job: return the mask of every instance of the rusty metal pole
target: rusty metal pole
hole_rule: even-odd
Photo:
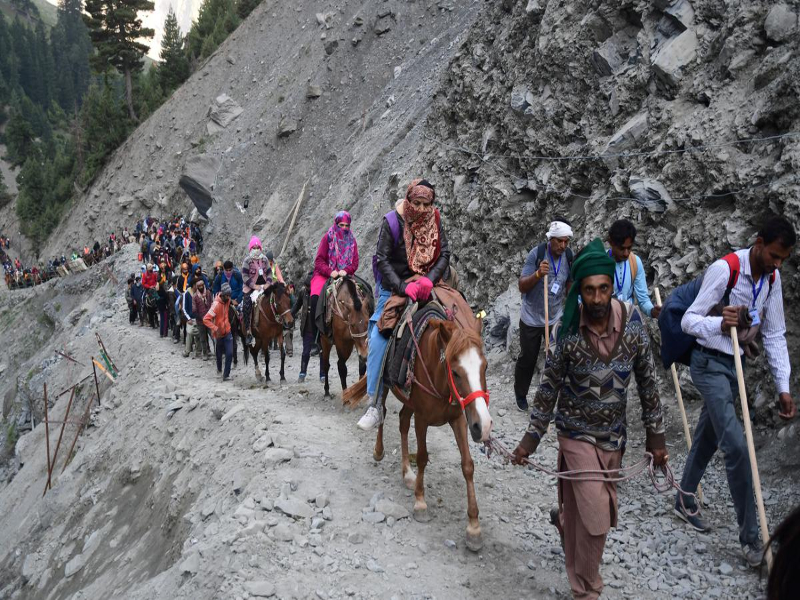
[[[93,370],[94,382],[95,382],[97,398],[98,400],[98,404],[100,404],[100,396],[99,385],[97,376],[96,371],[95,361],[94,357],[91,357],[92,364]],[[91,401],[88,403],[91,404]]]
[[[52,461],[48,474],[48,478],[43,495],[44,496],[47,490],[52,488],[51,479],[53,469],[56,463],[58,454],[64,431],[71,407],[75,394],[75,388],[73,388],[64,417],[65,422],[62,425]]]
[[[47,385],[45,382],[44,387],[44,412],[46,435],[46,442],[47,460],[48,474],[52,471],[51,465],[49,435],[48,406]]]
[[[61,473],[63,473],[68,465],[71,459],[74,448],[78,438],[86,425],[88,423],[89,413],[93,402],[93,398],[90,398],[87,404],[87,406],[82,420],[79,424],[78,429],[70,447],[68,454],[63,467]],[[99,397],[98,399],[98,405],[99,403]]]

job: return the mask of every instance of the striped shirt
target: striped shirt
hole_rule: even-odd
[[[769,274],[764,273],[761,282],[753,280],[750,262],[750,249],[736,251],[740,264],[740,273],[736,284],[731,291],[729,305],[755,307],[758,311],[761,323],[760,330],[767,358],[778,393],[790,393],[789,383],[791,370],[785,334],[786,330],[782,297],[782,287],[780,273],[775,271],[775,280],[770,291]],[[705,273],[700,291],[692,304],[683,316],[681,324],[684,332],[695,337],[701,346],[733,355],[731,336],[721,330],[722,316],[708,316],[712,309],[721,302],[726,290],[731,268],[721,259],[714,262]],[[757,296],[754,301],[754,289]]]

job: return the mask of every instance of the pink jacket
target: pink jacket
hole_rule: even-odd
[[[314,275],[311,280],[310,293],[311,296],[318,296],[321,292],[332,271],[328,259],[328,248],[327,233],[322,238],[317,251],[314,263]],[[352,264],[345,270],[347,274],[352,276],[357,270],[359,263],[359,258],[357,242],[354,248],[354,259]]]

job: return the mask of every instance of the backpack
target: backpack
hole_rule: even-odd
[[[658,323],[661,334],[661,357],[665,370],[675,363],[690,365],[691,354],[696,342],[696,338],[682,331],[681,323],[683,316],[696,298],[702,285],[703,274],[675,289],[668,297],[664,303],[658,318]],[[731,253],[721,258],[729,265],[730,274],[722,300],[722,306],[728,306],[731,292],[737,282],[740,271],[740,263],[738,255]],[[775,271],[769,277],[768,297],[775,280]]]
[[[384,217],[389,225],[393,241],[393,247],[398,245],[400,234],[400,224],[398,218],[397,210],[393,210],[388,213]],[[381,282],[382,276],[378,268],[377,253],[372,255],[372,264],[373,276],[376,284],[375,293],[378,293],[377,289]],[[440,226],[440,214],[438,209],[435,209],[437,227]],[[380,245],[381,240],[382,228],[379,231],[379,237],[375,248]]]

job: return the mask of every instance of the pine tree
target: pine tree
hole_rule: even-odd
[[[107,73],[110,67],[114,67],[124,76],[128,111],[130,117],[134,122],[138,122],[133,103],[133,73],[141,71],[144,65],[143,59],[150,47],[137,40],[154,37],[154,29],[142,27],[142,22],[138,15],[140,11],[154,11],[154,2],[147,0],[87,0],[85,9],[88,14],[84,16],[93,43],[97,51],[91,60],[96,70],[102,73]]]
[[[189,63],[184,50],[184,38],[181,33],[178,22],[171,6],[165,21],[160,56],[162,63],[157,67],[162,90],[167,94],[174,90],[189,77]]]
[[[236,29],[240,21],[236,12],[236,6],[233,0],[203,0],[200,7],[197,20],[193,23],[186,39],[186,51],[188,56],[192,61],[204,59],[211,55],[227,36],[231,32]]]
[[[91,73],[89,61],[94,49],[83,17],[82,0],[59,0],[57,25],[51,31],[51,43],[56,75],[56,92],[59,103],[65,111],[72,112],[79,107],[91,81]]]
[[[242,20],[246,19],[249,15],[261,2],[261,0],[237,0],[236,7],[237,13],[240,19]]]
[[[0,207],[5,206],[11,200],[11,196],[4,181],[2,172],[0,170]]]

